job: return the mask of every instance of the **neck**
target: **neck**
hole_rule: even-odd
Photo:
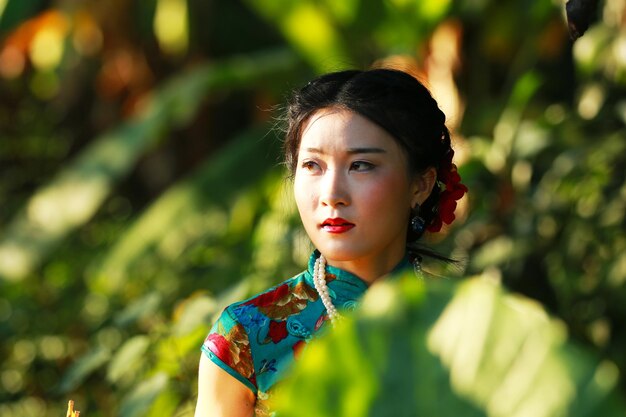
[[[361,258],[344,261],[326,257],[327,263],[329,265],[343,270],[357,276],[369,284],[375,283],[375,281],[391,272],[400,262],[404,256],[403,252],[391,256],[373,258]]]

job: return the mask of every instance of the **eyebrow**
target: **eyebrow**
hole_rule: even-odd
[[[358,148],[348,148],[345,153],[352,154],[359,154],[380,153],[384,153],[388,152],[385,149],[372,147],[362,147]],[[322,154],[326,154],[324,151],[318,148],[312,148],[308,147],[310,148],[305,148],[305,151],[312,153]]]

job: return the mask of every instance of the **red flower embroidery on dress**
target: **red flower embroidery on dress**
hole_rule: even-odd
[[[268,337],[271,338],[272,342],[276,344],[277,343],[285,338],[288,334],[287,329],[287,325],[285,321],[278,322],[273,320],[269,324],[269,328]]]
[[[241,324],[236,324],[226,333],[223,326],[219,326],[217,332],[209,334],[205,341],[207,348],[217,356],[224,363],[256,385],[251,349],[247,333]]]
[[[458,172],[458,167],[451,161],[454,155],[454,151],[450,150],[437,173],[438,181],[443,189],[440,193],[439,197],[439,201],[437,214],[430,225],[427,230],[432,233],[439,232],[443,224],[451,224],[455,219],[455,212],[457,205],[457,201],[461,199],[464,194],[468,192],[468,188],[460,182],[461,178]]]
[[[209,350],[215,354],[221,360],[228,366],[233,367],[233,359],[230,350],[230,344],[226,338],[221,335],[214,333],[208,335],[205,341],[205,344]]]
[[[297,359],[302,351],[306,344],[307,343],[303,340],[300,340],[297,342],[292,346],[294,357],[295,358]]]
[[[289,288],[288,284],[283,284],[271,291],[254,298],[245,304],[250,304],[254,305],[258,307],[268,307],[276,303],[276,301],[283,298],[289,294]]]
[[[285,320],[290,316],[298,313],[304,309],[310,301],[316,301],[319,297],[315,289],[302,281],[290,289],[289,284],[283,284],[271,291],[254,298],[244,304],[256,306],[261,313],[272,320],[279,321]]]
[[[329,319],[327,314],[322,314],[318,319],[315,324],[314,329],[315,331],[319,330],[325,321],[328,321]]]

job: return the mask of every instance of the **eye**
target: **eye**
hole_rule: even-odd
[[[374,164],[371,163],[366,161],[355,161],[351,163],[350,169],[354,171],[361,172],[365,172],[373,170],[375,168]]]
[[[301,163],[301,169],[311,172],[316,172],[320,170],[320,166],[315,162],[310,160],[306,160]]]

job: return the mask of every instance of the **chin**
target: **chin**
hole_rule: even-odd
[[[316,245],[317,249],[328,259],[340,262],[351,261],[363,257],[365,254],[358,250],[355,250],[354,245],[350,245],[347,248],[346,245],[327,245],[321,244],[323,245]]]

